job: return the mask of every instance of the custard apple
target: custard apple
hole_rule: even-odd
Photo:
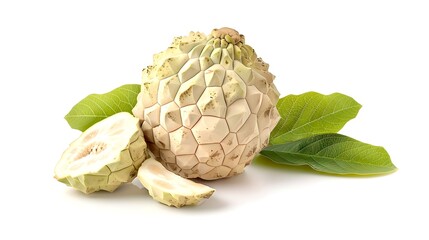
[[[213,194],[215,190],[205,185],[193,182],[191,180],[185,179],[169,171],[158,161],[150,157],[149,159],[145,160],[138,171],[138,178],[139,180],[153,198],[158,201],[169,206],[180,207],[199,204],[204,200],[208,198]]]
[[[123,112],[111,116],[95,124],[82,133],[79,138],[70,144],[55,167],[55,179],[84,193],[91,193],[96,191],[103,190],[111,192],[117,189],[122,183],[132,181],[135,177],[140,166],[145,159],[149,157],[142,131],[140,127],[139,120],[129,113]]]
[[[133,114],[142,120],[142,127],[147,144],[155,156],[167,169],[187,178],[199,178],[210,180],[228,177],[241,173],[259,151],[268,144],[270,133],[280,119],[276,106],[280,94],[273,83],[274,77],[268,70],[269,66],[257,56],[253,48],[245,44],[245,38],[236,31],[230,28],[213,29],[209,36],[199,32],[192,32],[187,36],[176,38],[168,49],[154,56],[152,65],[143,70],[141,91],[138,96],[137,103],[133,110]]]

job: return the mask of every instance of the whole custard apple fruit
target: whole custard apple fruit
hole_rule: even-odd
[[[141,91],[136,105],[133,110],[134,115],[142,120],[142,129],[149,148],[155,156],[168,170],[187,178],[199,178],[210,180],[229,177],[243,172],[245,167],[250,164],[255,155],[268,144],[270,133],[280,119],[276,106],[279,97],[279,93],[273,83],[274,75],[268,71],[269,65],[256,56],[254,49],[245,43],[244,36],[230,28],[214,29],[209,36],[199,32],[192,32],[187,36],[176,38],[168,49],[154,56],[153,64],[143,70]]]

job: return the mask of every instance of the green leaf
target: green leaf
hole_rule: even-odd
[[[294,165],[308,165],[314,169],[323,172],[337,174],[354,174],[363,175],[388,173],[397,170],[392,162],[388,153],[383,147],[375,146],[361,142],[352,138],[342,135],[333,133],[314,136],[307,138],[279,145],[273,145],[265,148],[259,153],[269,158],[276,163]]]
[[[127,112],[131,113],[132,108],[136,105],[137,100],[137,96],[141,89],[141,85],[137,84],[127,84],[113,90],[110,92],[103,94],[93,94],[89,95],[76,104],[65,117],[67,121],[72,128],[84,131],[94,124],[116,113],[123,112]]]
[[[280,114],[281,119],[270,135],[270,144],[279,144],[304,138],[320,134],[329,133],[336,133],[350,120],[356,117],[361,105],[352,98],[348,96],[338,93],[334,93],[330,95],[324,95],[314,92],[309,92],[299,95],[289,95],[280,99],[277,104],[277,108]]]

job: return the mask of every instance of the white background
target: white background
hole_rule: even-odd
[[[427,1],[269,1],[180,1],[0,1],[0,46],[1,158],[0,239],[177,239],[259,239],[428,239],[429,203],[428,117],[429,45],[429,9]],[[152,54],[164,50],[175,36],[187,35],[190,30],[208,33],[214,28],[231,26],[246,36],[246,40],[269,65],[276,77],[276,84],[283,96],[311,91],[325,93],[339,92],[352,96],[363,105],[358,117],[347,124],[341,132],[362,141],[386,147],[399,170],[391,175],[372,177],[341,177],[317,173],[306,167],[274,167],[268,164],[252,164],[245,173],[235,178],[207,183],[217,189],[215,195],[201,206],[181,209],[170,208],[151,200],[146,192],[129,184],[112,193],[98,193],[86,196],[53,180],[53,169],[65,148],[80,133],[69,128],[63,117],[75,103],[90,93],[103,93],[125,83],[139,83],[141,69],[151,63]]]

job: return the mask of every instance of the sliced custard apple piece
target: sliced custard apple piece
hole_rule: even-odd
[[[214,193],[214,189],[202,184],[196,183],[190,180],[181,177],[169,171],[159,162],[153,158],[149,158],[142,164],[138,171],[138,179],[154,199],[166,205],[170,206],[179,207],[191,205],[196,205],[209,198]]]
[[[70,144],[55,167],[55,173],[54,177],[59,181],[80,191],[88,194],[96,191],[103,190],[111,192],[115,190],[124,182],[129,182],[133,180],[141,164],[148,156],[148,152],[138,118],[133,117],[130,113],[122,112],[111,116],[95,124],[82,133],[79,138]]]

